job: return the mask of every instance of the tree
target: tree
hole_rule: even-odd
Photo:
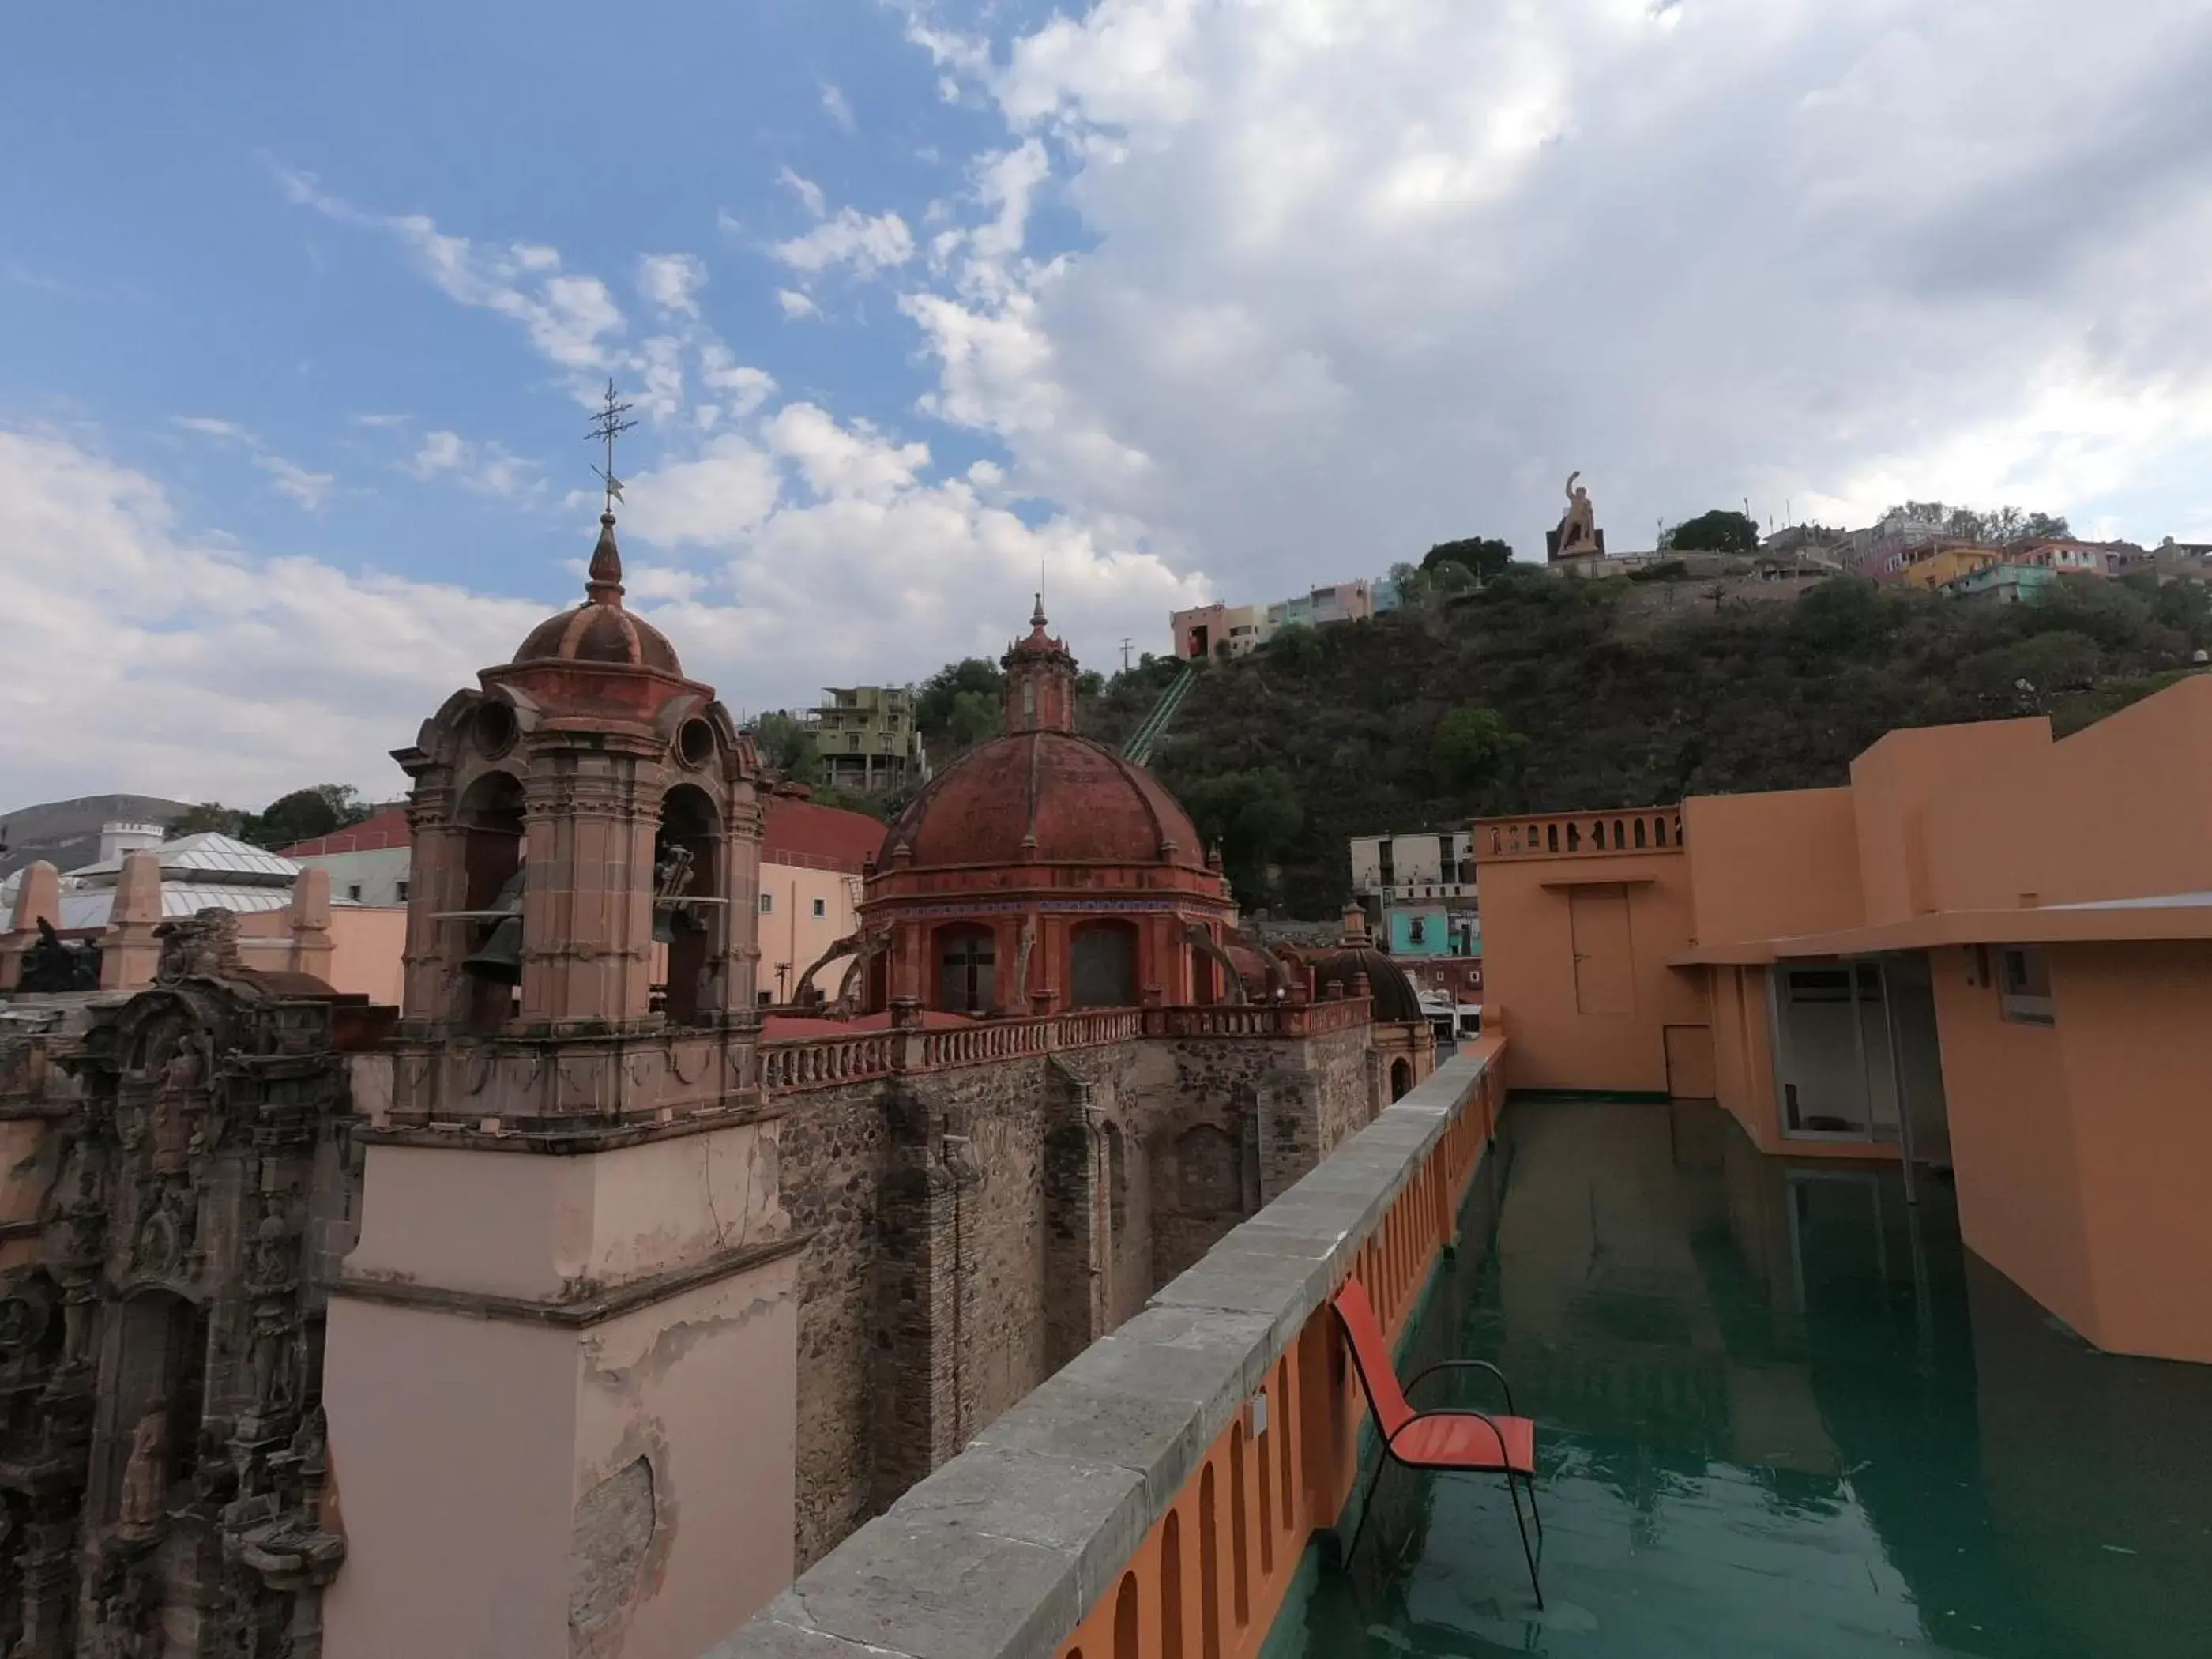
[[[956,695],[943,730],[956,748],[963,749],[982,741],[999,731],[1003,723],[1003,691],[994,694],[975,690],[962,690]]]
[[[1499,538],[1472,538],[1434,544],[1425,556],[1419,568],[1434,574],[1441,564],[1457,564],[1480,580],[1486,580],[1502,572],[1511,562],[1514,550],[1510,544]]]
[[[239,809],[232,809],[219,803],[209,802],[193,805],[170,825],[168,833],[174,836],[211,831],[237,837],[251,814]]]
[[[785,780],[811,786],[818,782],[820,773],[817,735],[799,719],[784,711],[764,711],[753,724],[753,737],[763,763]]]
[[[1504,764],[1521,742],[1494,708],[1478,704],[1466,704],[1449,710],[1438,723],[1433,746],[1437,778],[1449,789],[1467,792],[1480,789],[1496,781]]]
[[[272,850],[323,836],[368,817],[369,809],[351,785],[324,784],[294,791],[279,798],[261,813],[245,819],[238,832],[240,838]]]
[[[1255,906],[1265,902],[1268,887],[1267,866],[1289,849],[1304,821],[1304,813],[1291,776],[1281,767],[1269,766],[1216,775],[1184,789],[1182,800],[1206,842],[1221,848],[1224,867],[1241,902]]]
[[[1756,552],[1759,540],[1757,522],[1740,511],[1715,508],[1677,525],[1662,537],[1662,549],[1672,550],[1747,553]]]
[[[945,666],[921,684],[915,702],[916,722],[926,735],[948,731],[957,702],[964,694],[980,694],[994,705],[1003,701],[1006,677],[997,665],[983,659],[971,658]]]

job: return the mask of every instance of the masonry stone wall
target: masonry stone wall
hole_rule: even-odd
[[[951,1455],[1085,1346],[1139,1310],[1156,1290],[1370,1119],[1364,1029],[1319,1037],[1145,1040],[792,1093],[781,1124],[782,1200],[795,1228],[812,1235],[800,1269],[797,1547],[802,1569]]]

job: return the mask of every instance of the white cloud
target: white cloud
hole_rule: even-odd
[[[780,169],[776,182],[797,195],[811,216],[819,219],[826,214],[826,200],[823,193],[818,185],[799,175],[787,165]]]
[[[842,90],[834,83],[824,82],[821,89],[821,105],[838,126],[849,137],[857,132],[857,122],[853,108]]]
[[[665,313],[686,316],[696,320],[701,316],[698,295],[708,280],[705,262],[694,254],[645,254],[639,259],[638,288],[647,301]]]
[[[742,417],[755,412],[776,389],[775,380],[763,370],[738,363],[727,348],[717,340],[702,344],[699,354],[701,378],[705,386],[726,395],[720,408],[732,416]]]
[[[546,484],[538,463],[514,454],[496,441],[471,442],[452,430],[440,429],[427,433],[413,455],[401,464],[401,470],[421,481],[447,478],[477,494],[513,501],[534,501],[542,496]]]
[[[344,571],[315,556],[264,557],[208,542],[181,524],[161,485],[146,474],[58,436],[0,429],[0,486],[21,538],[9,567],[12,603],[29,636],[64,643],[76,666],[64,685],[37,653],[0,654],[0,727],[13,733],[3,808],[59,796],[122,789],[257,805],[304,783],[340,780],[386,797],[404,787],[387,757],[451,691],[507,655],[529,628],[574,592],[502,599],[444,584]],[[928,480],[926,452],[800,404],[767,422],[762,445],[725,432],[690,459],[635,475],[621,526],[630,599],[671,636],[688,671],[740,709],[801,703],[822,684],[913,680],[958,656],[998,651],[1024,627],[1040,564],[1045,567],[1055,624],[1101,667],[1124,633],[1159,634],[1168,611],[1201,595],[1203,579],[1178,577],[1110,526],[1057,515],[1033,526],[989,501],[970,479]],[[459,477],[473,447],[443,432],[430,434],[414,457],[433,477]],[[547,561],[589,550],[594,496]],[[782,492],[786,465],[807,483],[804,500]]]
[[[771,252],[780,259],[801,273],[816,274],[842,264],[849,264],[856,275],[865,277],[887,268],[900,266],[913,258],[916,247],[909,228],[896,211],[869,217],[848,205],[799,236],[772,245]]]
[[[270,488],[307,512],[319,512],[336,487],[333,473],[313,471],[271,452],[258,434],[241,424],[216,416],[173,416],[173,426],[211,440],[222,447],[244,451],[250,464],[270,477]]]
[[[818,498],[846,497],[881,503],[913,487],[919,473],[929,462],[927,446],[916,442],[896,446],[883,441],[865,422],[842,428],[826,410],[811,404],[787,404],[763,426],[769,452],[796,465]]]
[[[311,471],[278,456],[264,453],[253,456],[253,464],[271,477],[271,488],[307,512],[319,511],[334,487],[334,474]]]
[[[820,309],[816,301],[805,293],[790,289],[779,289],[776,293],[776,299],[787,319],[795,320],[820,317]]]
[[[1182,0],[1104,0],[993,41],[910,23],[939,70],[997,107],[1007,136],[971,166],[972,195],[901,302],[938,366],[928,410],[1004,441],[1014,487],[1083,513],[1141,524],[1155,544],[1253,599],[1385,567],[1450,535],[1503,534],[1532,556],[1559,513],[1559,480],[1580,466],[1614,546],[1648,545],[1654,525],[1750,495],[1755,514],[1867,520],[1900,495],[2018,501],[2149,538],[2204,522],[2212,492],[2192,483],[2212,422],[2212,338],[2185,273],[2212,263],[2212,131],[2197,118],[2212,17],[2188,0],[2128,0],[2128,24],[2044,0],[2011,9],[1838,0],[1585,0],[1473,8],[1458,0],[1316,0],[1223,8]],[[1079,250],[1036,255],[1034,206],[1047,195],[1079,216]],[[2016,91],[2053,60],[2069,64],[2065,118]]]
[[[419,270],[447,295],[459,304],[489,310],[520,324],[538,355],[580,377],[573,389],[582,394],[582,376],[606,372],[621,362],[612,341],[625,331],[626,320],[605,283],[597,276],[565,271],[558,251],[544,245],[518,242],[499,246],[441,232],[430,216],[422,214],[377,215],[363,211],[325,191],[311,175],[279,167],[276,176],[290,200],[343,223],[381,229],[396,237],[412,254]]]

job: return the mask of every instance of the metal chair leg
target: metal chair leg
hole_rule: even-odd
[[[1540,1558],[1544,1531],[1537,1501],[1535,1478],[1533,1472],[1525,1477],[1529,1492],[1531,1513],[1535,1522],[1538,1541],[1538,1551]]]
[[[1386,1449],[1379,1455],[1376,1469],[1370,1478],[1363,1498],[1358,1516],[1351,1541],[1344,1549],[1343,1565],[1348,1571],[1359,1538],[1364,1530],[1371,1504],[1372,1497],[1384,1468],[1391,1460]]]
[[[1532,1587],[1539,1610],[1542,1611],[1545,1606],[1534,1556],[1530,1548],[1526,1524],[1523,1519],[1519,1501],[1517,1483],[1510,1473],[1508,1478],[1509,1494],[1511,1499],[1526,1561],[1530,1573]]]

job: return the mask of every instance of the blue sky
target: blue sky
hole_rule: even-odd
[[[1578,469],[1616,548],[1716,504],[1850,525],[1908,497],[2065,512],[2087,533],[2212,538],[2212,330],[2197,272],[2212,268],[2212,18],[2196,0],[1928,6],[1920,0],[781,0],[606,8],[471,3],[37,9],[10,19],[16,77],[0,122],[0,483],[17,651],[0,658],[0,805],[121,789],[255,804],[307,781],[397,790],[388,750],[576,586],[594,528],[586,404],[611,374],[642,417],[623,454],[629,595],[737,710],[806,703],[822,684],[909,680],[1018,633],[1036,586],[1085,661],[1167,644],[1167,611],[1198,599],[1265,600],[1416,558],[1437,539],[1501,534],[1532,557]],[[2063,108],[2035,95],[2065,63]]]
[[[160,471],[193,519],[272,546],[300,538],[299,504],[250,451],[178,428],[179,416],[237,423],[289,463],[332,477],[313,541],[328,557],[552,598],[566,591],[559,494],[536,514],[394,473],[429,429],[494,440],[542,465],[552,483],[589,484],[582,418],[520,329],[453,302],[410,271],[405,249],[368,228],[331,222],[289,200],[282,175],[301,172],[366,215],[424,214],[474,240],[556,246],[566,269],[603,275],[621,293],[641,250],[695,252],[713,267],[700,303],[707,319],[785,388],[894,430],[915,424],[914,403],[930,380],[890,298],[824,289],[836,327],[793,327],[775,299],[793,278],[763,248],[810,228],[805,203],[778,177],[787,167],[837,202],[902,205],[960,191],[966,162],[998,124],[942,100],[896,14],[864,0],[622,8],[514,3],[148,9],[126,31],[95,9],[49,9],[17,21],[19,60],[103,68],[27,77],[0,112],[9,150],[49,164],[0,172],[0,209],[9,223],[0,323],[0,397],[14,416],[98,422],[117,454]],[[668,446],[650,428],[631,439],[624,465],[641,471]],[[934,433],[939,455],[957,462],[983,452],[969,434]]]

